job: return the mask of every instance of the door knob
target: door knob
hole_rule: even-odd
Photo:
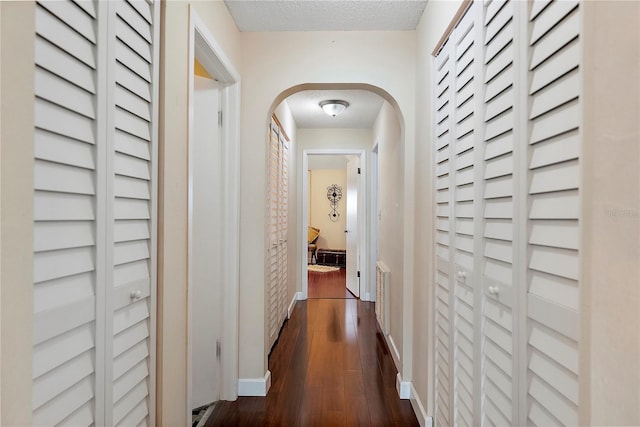
[[[489,294],[492,295],[497,296],[499,293],[499,288],[496,286],[489,286],[488,289]]]
[[[130,295],[131,300],[135,301],[140,299],[142,296],[142,292],[139,290],[135,290],[131,292]]]

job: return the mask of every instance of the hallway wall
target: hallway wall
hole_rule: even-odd
[[[239,33],[223,2],[181,1],[163,2],[161,38],[163,42],[161,53],[161,79],[163,86],[161,90],[159,159],[160,163],[159,211],[158,286],[159,303],[158,312],[158,384],[162,391],[158,396],[157,425],[184,425],[187,407],[187,286],[188,166],[188,79],[189,7],[194,7],[209,31],[221,46],[230,61],[239,72],[239,54],[240,46]]]
[[[387,340],[395,361],[399,365],[404,344],[411,343],[411,337],[404,337],[404,331],[409,330],[404,307],[404,274],[403,269],[404,251],[403,220],[405,207],[404,202],[404,193],[400,190],[404,188],[404,179],[402,171],[404,167],[403,148],[401,141],[401,128],[394,109],[388,102],[384,102],[373,126],[372,132],[373,141],[378,144],[378,201],[379,211],[372,216],[373,221],[378,214],[378,244],[379,252],[378,257],[390,270],[389,300],[390,314],[390,332]]]
[[[295,86],[310,88],[317,84],[341,82],[347,85],[355,82],[373,85],[381,89],[380,94],[385,95],[384,91],[391,95],[402,111],[404,121],[403,134],[405,159],[413,159],[414,99],[413,83],[414,75],[415,32],[370,32],[350,31],[346,32],[320,32],[242,33],[242,76],[244,97],[242,106],[243,130],[241,152],[241,209],[240,348],[240,378],[261,380],[267,371],[267,353],[260,354],[255,351],[255,343],[264,341],[264,333],[260,327],[264,321],[263,298],[264,268],[257,268],[252,260],[261,259],[264,245],[265,189],[254,184],[256,176],[265,176],[265,157],[264,130],[273,107],[296,90]],[[405,161],[404,175],[412,177],[405,182],[413,182],[413,162]],[[412,229],[412,216],[406,215],[403,233],[408,234]],[[407,257],[402,269],[411,274],[413,268],[411,258]],[[414,208],[410,207],[404,212],[412,212]],[[404,277],[409,283],[411,277]]]

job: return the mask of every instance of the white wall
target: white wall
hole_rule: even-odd
[[[345,232],[346,226],[347,180],[346,169],[339,170],[333,169],[315,169],[309,171],[309,203],[310,221],[309,225],[320,229],[320,234],[316,242],[319,248],[342,249],[346,249],[346,236]],[[338,203],[336,210],[340,216],[334,222],[329,215],[331,208],[327,195],[327,188],[334,184],[339,185],[342,189],[342,198]]]
[[[460,6],[461,1],[432,1],[428,2],[418,28],[416,56],[417,63],[416,82],[416,128],[415,177],[416,181],[415,194],[415,243],[413,247],[415,259],[413,293],[413,373],[412,382],[415,392],[414,402],[420,402],[424,409],[424,415],[433,415],[433,349],[431,333],[433,326],[432,295],[434,247],[433,220],[432,139],[432,58],[431,53]]]
[[[33,2],[0,2],[1,16],[0,28],[1,52],[0,72],[2,96],[0,107],[1,132],[0,137],[1,202],[0,261],[0,316],[1,330],[0,377],[1,411],[0,426],[19,426],[31,424],[33,277],[33,203],[34,75],[35,11]]]
[[[404,178],[403,174],[404,166],[403,146],[401,142],[401,129],[394,110],[388,102],[384,102],[373,127],[373,140],[378,143],[378,204],[379,208],[378,237],[379,258],[390,270],[390,293],[389,297],[390,315],[390,332],[388,340],[399,370],[402,372],[403,353],[411,347],[404,349],[403,345],[411,345],[411,338],[404,339],[405,322],[404,317],[404,273],[403,269],[404,253],[403,225],[404,217]]]
[[[584,337],[582,351],[585,356],[581,362],[581,392],[586,399],[582,414],[586,425],[640,425],[640,125],[640,2],[584,2],[585,31],[584,38],[584,121],[585,129],[583,143],[583,220],[582,301],[585,314],[582,333]]]

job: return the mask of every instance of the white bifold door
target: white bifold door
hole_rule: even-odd
[[[34,248],[33,425],[112,425],[133,426],[154,424],[156,243],[158,45],[159,3],[144,0],[68,1],[38,1],[36,6],[35,87]]]
[[[436,270],[434,288],[435,320],[435,425],[504,425],[579,425],[579,391],[579,269],[581,101],[581,5],[574,1],[509,1],[487,0],[472,2],[434,60],[434,122]]]
[[[288,198],[289,176],[289,144],[283,132],[273,119],[269,128],[267,158],[267,228],[266,269],[265,273],[266,281],[266,307],[268,331],[268,344],[267,348],[271,348],[277,339],[280,329],[287,315],[288,305],[287,297],[288,275],[287,270],[288,266],[287,257]]]

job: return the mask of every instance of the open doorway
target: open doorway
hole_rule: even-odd
[[[303,295],[307,298],[360,298],[360,268],[364,234],[364,209],[357,208],[364,205],[363,182],[360,165],[364,156],[364,150],[304,150],[303,157],[304,182],[302,187],[304,211],[303,220],[307,240],[304,248]]]
[[[357,252],[357,174],[354,178],[350,173],[354,170],[348,166],[359,161],[358,156],[333,154],[325,155],[309,155],[307,175],[308,189],[307,220],[308,224],[307,271],[309,299],[328,298],[354,298],[358,296],[357,278],[353,270],[356,264]],[[350,263],[351,282],[348,287],[347,274],[347,267]]]

